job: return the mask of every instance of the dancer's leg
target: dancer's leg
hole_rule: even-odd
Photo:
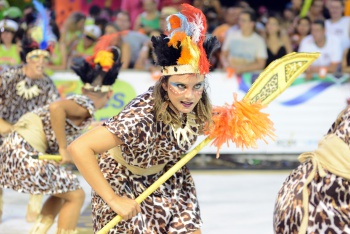
[[[54,221],[55,218],[59,212],[63,204],[63,200],[60,198],[52,196],[50,196],[45,202],[43,206],[42,210],[35,223],[32,229],[31,230],[30,234],[46,234],[49,229],[52,225]]]
[[[45,202],[43,206],[41,211],[41,215],[48,216],[52,216],[54,219],[60,211],[64,203],[63,199],[55,196],[50,196]]]
[[[32,222],[36,221],[37,218],[40,213],[41,209],[42,199],[43,201],[43,195],[30,195],[30,199],[27,208],[26,218],[27,222]]]
[[[84,191],[81,189],[80,189],[66,193],[60,194],[55,194],[54,196],[61,198],[65,201],[64,202],[60,210],[58,220],[58,233],[75,233],[72,231],[75,231],[78,221],[83,204],[84,203],[85,195]]]
[[[51,216],[44,216],[40,214],[36,220],[34,224],[34,225],[29,233],[30,234],[46,234],[48,230],[49,230],[52,225],[54,221],[54,218]]]

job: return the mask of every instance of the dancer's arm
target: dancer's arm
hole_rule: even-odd
[[[141,211],[139,206],[134,200],[116,195],[114,191],[104,177],[98,164],[95,155],[102,153],[119,145],[122,144],[121,140],[104,127],[100,126],[93,129],[81,136],[68,146],[68,151],[72,156],[75,164],[83,176],[90,185],[115,212],[123,217],[123,219],[127,220],[131,218]]]
[[[76,101],[70,100],[62,100],[51,103],[49,107],[51,125],[56,137],[58,144],[59,148],[59,152],[62,157],[61,164],[68,163],[73,161],[67,150],[67,146],[66,135],[65,129],[66,119],[72,120],[75,125],[79,126],[84,120],[90,116],[88,110],[75,102]]]
[[[6,121],[1,118],[0,119],[0,134],[4,134],[4,135],[10,132],[12,128],[12,125]]]
[[[12,125],[0,117],[0,135],[2,134],[4,135],[10,132],[12,128]],[[4,88],[1,86],[3,86],[2,81],[3,83],[3,76],[0,72],[0,109],[2,104],[3,106],[1,99],[4,98],[2,93],[4,92]],[[0,70],[1,72],[1,68]]]

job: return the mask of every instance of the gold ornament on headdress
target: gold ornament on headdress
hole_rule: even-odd
[[[84,89],[95,92],[102,92],[102,93],[111,91],[112,90],[112,86],[110,85],[94,86],[89,83],[85,83],[83,87]]]
[[[189,74],[193,74],[198,73],[198,69],[197,71],[192,65],[186,64],[188,65],[180,65],[166,66],[162,67],[162,71],[161,69],[162,75],[167,76],[174,75]]]
[[[16,86],[17,95],[22,96],[24,99],[29,100],[33,98],[38,96],[41,92],[37,85],[35,85],[29,88],[26,87],[26,84],[24,80],[21,80]]]
[[[42,56],[50,58],[50,53],[48,51],[40,49],[36,49],[30,52],[26,55],[26,59],[28,59],[33,56],[39,56],[44,55]]]

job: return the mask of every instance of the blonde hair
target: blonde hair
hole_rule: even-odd
[[[162,76],[157,82],[154,87],[154,93],[153,91],[154,99],[154,103],[156,120],[164,122],[166,124],[171,124],[171,123],[180,125],[182,123],[180,118],[180,114],[176,108],[172,105],[170,101],[167,97],[167,92],[163,89],[162,84],[168,85],[168,81],[170,76]],[[201,125],[201,132],[205,126],[209,126],[211,124],[212,116],[212,106],[205,87],[201,98],[197,104],[194,109],[195,114],[197,118],[196,122]]]

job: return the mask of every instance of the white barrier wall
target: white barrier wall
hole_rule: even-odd
[[[338,78],[329,75],[323,80],[316,77],[311,81],[307,81],[301,76],[282,94],[265,109],[265,112],[270,114],[270,118],[274,123],[275,127],[276,141],[270,141],[267,145],[263,142],[259,143],[258,149],[241,150],[236,148],[232,143],[229,147],[225,146],[221,149],[221,153],[234,153],[295,154],[315,149],[317,145],[318,140],[326,133],[338,114],[346,105],[346,100],[350,95],[350,88],[348,83],[344,83],[348,80],[348,74]],[[114,96],[106,108],[97,115],[97,119],[106,119],[118,113],[122,108],[126,104],[135,96],[142,93],[155,83],[149,72],[126,71],[122,71],[114,87]],[[258,74],[247,73],[240,77],[227,78],[225,73],[219,72],[213,72],[208,79],[210,88],[208,92],[214,105],[222,105],[226,103],[232,103],[233,99],[233,93],[238,93],[239,100],[242,98],[251,84]],[[79,80],[77,76],[70,72],[57,72],[52,76],[58,86],[64,93],[75,92],[79,92]],[[200,152],[205,153],[216,153],[216,148],[211,146],[207,146]],[[198,143],[204,138],[200,137]]]

